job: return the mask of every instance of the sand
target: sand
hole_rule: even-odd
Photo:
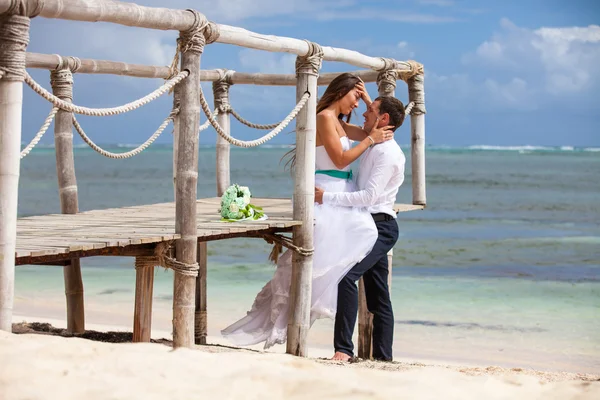
[[[109,343],[98,340],[127,341],[130,333],[87,332],[86,339],[79,337],[60,337],[65,331],[43,324],[15,324],[15,334],[0,332],[0,400],[31,399],[89,400],[102,399],[189,399],[193,398],[230,399],[374,398],[451,399],[600,399],[600,375],[550,372],[492,367],[482,368],[401,363],[383,363],[363,361],[351,364],[220,346],[197,346],[193,349],[173,349],[169,340],[159,340],[155,343]]]

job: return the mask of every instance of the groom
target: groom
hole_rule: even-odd
[[[315,201],[320,204],[329,204],[339,206],[364,207],[371,213],[378,231],[378,238],[371,252],[360,262],[351,269],[338,285],[337,309],[334,332],[334,343],[335,353],[332,359],[337,360],[348,361],[354,356],[352,338],[358,311],[358,291],[356,283],[363,276],[368,310],[374,314],[373,325],[373,357],[378,360],[391,361],[394,324],[394,319],[388,284],[388,262],[387,253],[392,249],[398,238],[398,226],[393,208],[398,190],[404,180],[405,156],[394,139],[373,146],[366,150],[361,159],[357,180],[358,191],[345,193],[325,192],[319,188],[315,188]],[[364,115],[364,131],[369,132],[374,128],[392,126],[394,131],[403,124],[405,112],[403,103],[394,97],[379,97],[368,106]]]

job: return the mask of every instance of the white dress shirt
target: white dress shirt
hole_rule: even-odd
[[[323,203],[337,206],[364,207],[372,214],[379,213],[385,213],[397,218],[393,208],[398,190],[404,180],[405,162],[405,155],[394,139],[373,146],[365,151],[361,159],[356,182],[358,191],[352,192],[323,192]]]

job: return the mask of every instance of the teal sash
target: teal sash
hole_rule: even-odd
[[[352,170],[348,171],[330,170],[317,170],[316,169],[315,174],[322,174],[341,179],[349,180],[352,179]]]

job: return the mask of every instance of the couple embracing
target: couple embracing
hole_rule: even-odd
[[[311,325],[316,319],[328,317],[335,320],[334,335],[334,360],[348,361],[355,356],[352,338],[358,311],[358,296],[357,281],[363,276],[368,310],[373,314],[373,358],[391,362],[394,325],[394,319],[388,284],[388,254],[398,239],[398,228],[393,208],[398,190],[404,179],[405,156],[393,137],[396,129],[403,124],[405,114],[403,103],[393,97],[379,97],[371,101],[363,81],[355,74],[343,73],[332,81],[317,104],[316,160],[314,226],[314,245],[311,306]],[[222,335],[239,345],[250,345],[265,342],[264,349],[286,342],[289,310],[289,299],[292,271],[292,250],[286,250],[279,259],[273,278],[262,288],[246,316],[222,331]],[[367,106],[362,127],[349,123],[352,111],[357,107],[361,99]],[[360,157],[360,167],[355,180],[349,165]]]

